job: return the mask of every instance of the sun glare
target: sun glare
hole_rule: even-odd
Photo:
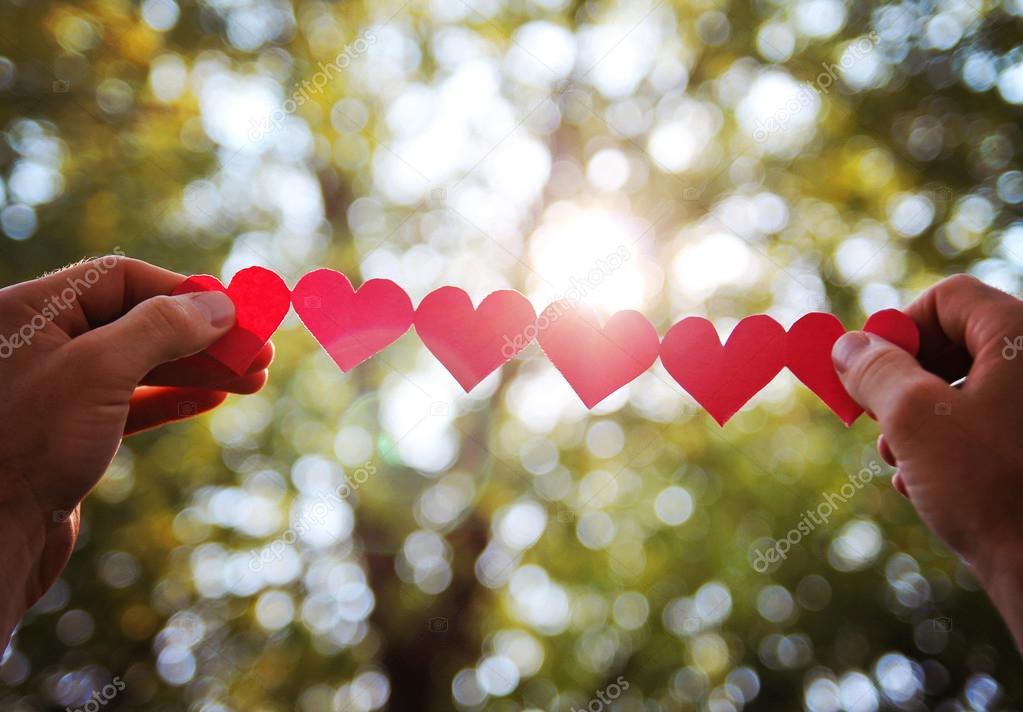
[[[640,221],[594,209],[587,209],[568,203],[556,203],[546,211],[543,222],[530,238],[529,249],[530,274],[527,281],[529,296],[539,308],[559,299],[585,304],[609,313],[624,309],[642,309],[652,294],[661,289],[662,272],[645,254],[653,233]]]
[[[715,231],[685,245],[680,249],[671,266],[671,277],[680,292],[691,302],[699,302],[706,299],[718,289],[725,286],[752,286],[760,276],[760,268],[756,256],[748,245],[733,234]]]

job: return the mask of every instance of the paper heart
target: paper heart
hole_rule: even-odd
[[[583,307],[573,307],[562,302],[556,302],[546,308],[537,320],[537,339],[543,351],[588,408],[592,408],[606,397],[637,377],[653,364],[658,355],[659,339],[654,327],[641,313],[630,310],[620,311],[611,316],[602,329],[595,313]]]
[[[536,315],[531,303],[521,294],[512,290],[501,290],[491,293],[474,309],[470,297],[463,289],[446,285],[428,294],[418,306],[415,313],[415,327],[418,335],[426,346],[467,392],[496,369],[509,361],[531,342]]]
[[[244,374],[259,352],[279,326],[289,310],[291,301],[287,284],[275,273],[262,267],[255,266],[246,268],[236,273],[227,288],[215,277],[208,275],[196,275],[188,278],[174,290],[173,295],[201,291],[222,291],[232,299],[236,310],[235,326],[216,342],[206,349],[207,354],[225,365],[237,374]]]
[[[835,315],[815,312],[803,316],[792,325],[787,334],[787,365],[794,375],[812,391],[849,426],[859,417],[863,410],[847,393],[837,375],[831,357],[832,346],[846,330]],[[914,321],[900,311],[893,309],[880,311],[870,316],[862,329],[875,334],[900,347],[915,356],[919,348],[919,333]]]
[[[675,324],[666,334],[660,347],[660,358],[668,373],[722,426],[751,398],[772,380],[786,364],[786,332],[774,319],[766,315],[754,315],[742,319],[735,327],[723,347],[712,323],[701,317],[689,317]]]
[[[292,292],[292,302],[298,315],[306,327],[342,371],[348,371],[387,347],[405,333],[413,323],[413,308],[407,293],[394,282],[386,279],[372,279],[366,282],[356,291],[346,276],[331,269],[318,269],[303,276]]]

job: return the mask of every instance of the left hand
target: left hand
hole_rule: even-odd
[[[0,533],[6,544],[0,548],[0,651],[25,611],[45,593],[66,565],[78,535],[81,501],[106,471],[124,436],[208,411],[221,403],[229,393],[254,393],[265,384],[273,347],[266,345],[245,375],[239,376],[200,352],[227,332],[235,322],[234,306],[226,295],[214,291],[167,297],[186,277],[137,260],[110,256],[81,263],[35,280],[0,289]]]

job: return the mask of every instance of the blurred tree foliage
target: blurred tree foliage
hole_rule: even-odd
[[[657,2],[442,0],[372,3],[269,0],[0,1],[0,276],[5,285],[113,249],[188,273],[231,275],[246,264],[266,263],[293,281],[316,265],[400,281],[416,302],[439,284],[459,283],[476,298],[505,285],[525,291],[539,307],[581,280],[605,309],[640,308],[663,331],[685,314],[707,314],[726,333],[738,317],[765,310],[787,325],[806,310],[832,310],[851,326],[878,308],[900,305],[945,274],[966,271],[1013,292],[1023,267],[1020,0]],[[65,575],[25,621],[0,665],[3,710],[90,709],[202,710],[541,709],[990,710],[1023,700],[1019,661],[1007,632],[964,567],[921,527],[908,504],[879,475],[837,507],[827,523],[800,534],[798,523],[859,471],[876,471],[875,426],[865,418],[848,430],[786,373],[721,431],[658,368],[587,414],[534,346],[465,397],[411,334],[349,375],[338,372],[292,316],[275,338],[279,355],[264,393],[231,400],[214,415],[130,439],[84,509],[83,536]],[[800,535],[783,562],[758,571],[757,555],[793,529]],[[621,247],[629,257],[610,272],[599,261]]]

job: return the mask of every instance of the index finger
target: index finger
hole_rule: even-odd
[[[908,306],[905,311],[918,326],[921,338],[918,358],[924,367],[951,382],[966,375],[974,361],[992,349],[1000,348],[1007,324],[1015,322],[1023,327],[1023,302],[966,274],[957,274],[941,281],[929,289]]]
[[[23,291],[30,304],[37,312],[50,315],[53,322],[72,337],[115,320],[139,303],[154,296],[170,294],[186,277],[178,273],[138,260],[116,255],[110,255],[85,261],[34,280],[11,287],[11,291]]]

